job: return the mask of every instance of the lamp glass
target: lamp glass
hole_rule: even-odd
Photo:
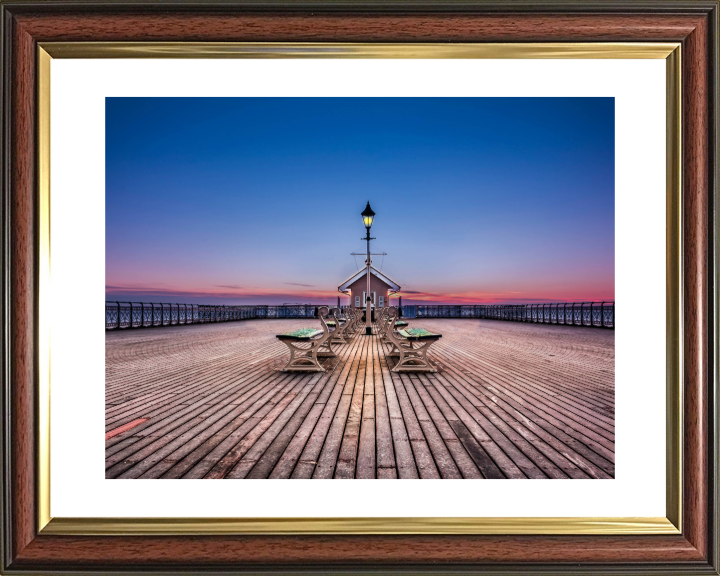
[[[361,214],[365,226],[368,230],[372,226],[375,214],[370,205],[368,200],[367,206]]]

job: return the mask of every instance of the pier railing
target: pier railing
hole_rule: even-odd
[[[158,326],[167,326],[252,319],[274,319],[313,318],[319,305],[241,305],[235,306],[107,301],[106,306],[106,330]],[[599,302],[558,303],[517,305],[415,305],[402,307],[402,316],[406,318],[474,318],[536,323],[615,328],[615,302]]]
[[[491,319],[522,322],[611,328],[615,327],[615,302],[595,302],[555,303],[515,305],[426,305],[402,306],[402,315],[406,318],[468,318]]]
[[[106,302],[106,329],[112,329],[177,325],[271,318],[283,319],[296,318],[314,318],[316,305],[243,305],[235,306],[130,302]]]

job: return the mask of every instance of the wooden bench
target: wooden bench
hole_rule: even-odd
[[[421,328],[414,328],[410,329],[392,330],[387,331],[387,338],[393,348],[387,356],[399,356],[398,363],[390,370],[396,372],[411,372],[415,371],[430,372],[437,372],[436,368],[431,365],[427,357],[427,352],[431,345],[439,340],[443,336]]]
[[[388,319],[388,317],[391,307],[386,307],[379,309],[378,313],[376,316],[376,320],[380,330],[382,332],[384,326]]]
[[[325,320],[328,313],[328,307],[321,307],[317,310],[322,329],[312,328],[304,328],[283,334],[275,335],[277,339],[283,342],[290,349],[290,358],[286,365],[280,370],[284,371],[316,371],[325,372],[324,368],[318,363],[318,357],[324,357],[337,356],[332,349],[330,339],[331,333]]]
[[[383,342],[388,342],[387,333],[389,331],[401,329],[408,327],[408,322],[396,319],[398,312],[397,307],[389,307],[382,310],[379,321],[379,325],[378,332]]]
[[[350,334],[346,332],[350,325],[349,319],[345,319],[340,317],[338,308],[333,308],[332,313],[334,320],[327,321],[326,324],[333,329],[331,333],[331,342],[333,343],[346,344]]]
[[[345,312],[348,318],[349,324],[347,331],[348,333],[352,334],[356,332],[358,328],[358,324],[361,318],[361,314],[358,309],[351,307],[347,308]]]

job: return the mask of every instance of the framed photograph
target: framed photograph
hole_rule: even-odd
[[[283,572],[686,573],[718,574],[717,299],[717,2],[523,3],[82,2],[2,1],[3,292],[2,573]]]

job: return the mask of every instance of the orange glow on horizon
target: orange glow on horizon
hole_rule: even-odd
[[[571,294],[564,294],[536,292],[532,293],[528,296],[518,296],[519,292],[505,292],[491,293],[470,291],[470,292],[451,293],[417,292],[406,293],[400,292],[395,296],[400,296],[407,300],[423,302],[437,302],[451,304],[481,304],[510,303],[514,302],[521,303],[547,302],[614,301],[614,294],[586,292]]]
[[[143,297],[156,298],[165,301],[169,299],[180,302],[184,299],[198,300],[204,298],[234,300],[270,299],[286,302],[318,303],[347,298],[347,294],[332,290],[306,290],[290,291],[274,288],[223,290],[210,288],[192,289],[152,285],[139,286],[127,285],[108,285],[106,289],[106,294],[124,298]],[[550,290],[546,288],[523,296],[521,292],[513,291],[493,292],[471,291],[442,293],[438,292],[402,291],[392,295],[393,299],[401,297],[407,302],[419,302],[453,304],[477,304],[549,302],[614,301],[614,295],[608,291],[580,290],[571,292],[563,290]]]

